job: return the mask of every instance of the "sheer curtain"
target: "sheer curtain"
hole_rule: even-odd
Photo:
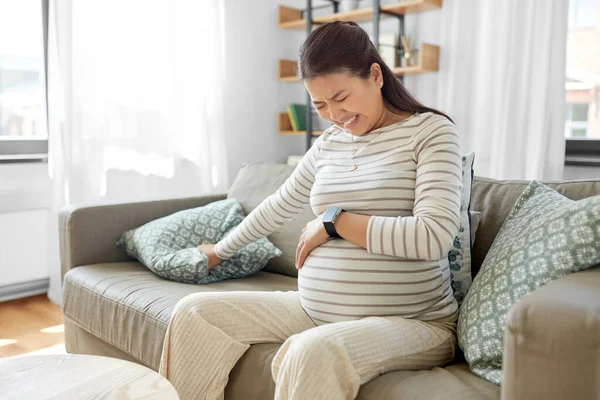
[[[474,151],[476,155],[475,170],[477,175],[501,179],[562,179],[564,162],[565,79],[568,0],[445,0],[441,12],[440,46],[441,50],[437,107],[452,114],[460,130],[464,151]]]
[[[50,149],[49,164],[53,187],[50,234],[50,300],[60,303],[61,297],[57,213],[60,208],[68,204],[110,201],[129,201],[186,196],[225,191],[227,176],[223,127],[223,101],[222,97],[224,56],[223,0],[106,0],[100,1],[50,0],[48,64],[49,122]]]

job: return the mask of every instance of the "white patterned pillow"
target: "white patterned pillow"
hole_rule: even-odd
[[[471,221],[470,206],[472,189],[473,173],[474,153],[470,153],[462,157],[462,185],[459,230],[453,242],[453,246],[448,255],[451,274],[451,283],[455,297],[459,305],[462,303],[472,283],[471,266],[472,240],[471,235]]]

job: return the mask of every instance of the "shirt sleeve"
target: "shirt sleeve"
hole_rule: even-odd
[[[304,209],[305,205],[310,203],[310,193],[315,180],[316,168],[323,136],[320,136],[313,144],[290,176],[277,191],[264,200],[243,220],[241,224],[228,235],[216,244],[214,250],[217,256],[223,260],[231,258],[237,250],[274,232],[292,219]]]
[[[369,220],[367,230],[367,249],[369,253],[387,255],[402,258],[432,261],[444,258],[451,247],[454,238],[458,231],[459,225],[462,184],[462,160],[460,154],[460,141],[454,125],[445,118],[441,117],[425,129],[415,135],[413,142],[416,165],[416,175],[415,198],[412,217],[394,217],[372,216]]]

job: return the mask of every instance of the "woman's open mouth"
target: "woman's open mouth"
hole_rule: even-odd
[[[343,127],[346,129],[351,129],[357,125],[359,121],[360,116],[359,115],[355,115],[355,116],[351,118],[343,123]]]

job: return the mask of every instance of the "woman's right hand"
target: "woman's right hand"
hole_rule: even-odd
[[[202,244],[197,246],[197,248],[201,251],[207,256],[208,260],[208,269],[210,270],[217,266],[222,260],[216,254],[214,250],[215,245],[213,244]]]

